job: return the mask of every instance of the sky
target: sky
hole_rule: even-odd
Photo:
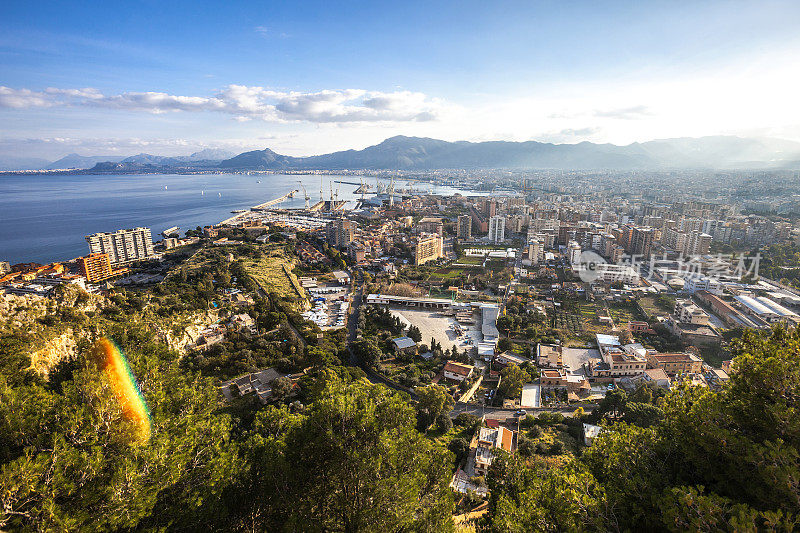
[[[55,158],[74,152],[83,155],[186,155],[203,148],[223,148],[232,152],[268,148],[287,155],[310,155],[345,149],[360,149],[397,134],[452,140],[532,140],[561,143],[594,142],[625,144],[663,138],[732,135],[800,140],[800,1],[539,2],[535,1],[271,2],[140,1],[116,2],[39,2],[4,0],[0,18],[0,156]]]

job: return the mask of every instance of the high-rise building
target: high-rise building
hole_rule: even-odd
[[[543,254],[543,249],[541,244],[537,239],[533,239],[528,242],[527,258],[535,265],[538,264]]]
[[[567,258],[571,264],[579,264],[582,250],[579,244],[575,241],[570,241],[567,246]]]
[[[131,229],[124,229],[111,233],[97,233],[86,236],[86,240],[89,245],[90,254],[103,253],[108,254],[108,258],[111,264],[125,263],[148,258],[155,255],[153,248],[151,232],[150,228],[139,227]]]
[[[326,241],[332,246],[343,248],[353,241],[354,237],[354,229],[352,221],[344,218],[339,218],[327,224],[326,229]]]
[[[483,213],[487,218],[491,218],[497,214],[497,203],[496,199],[487,199],[483,200],[483,206],[482,204]]]
[[[705,233],[699,232],[692,232],[689,236],[686,253],[688,255],[704,255],[709,253],[712,240],[711,236]]]
[[[459,239],[463,239],[467,240],[472,238],[472,217],[469,215],[460,215],[457,220],[457,236]]]
[[[431,261],[439,259],[443,256],[443,238],[436,234],[432,234],[422,233],[416,240],[414,252],[416,265],[421,265]]]
[[[441,236],[445,235],[444,234],[444,227],[442,219],[437,217],[423,217],[417,225],[417,233],[435,233]]]
[[[112,277],[113,274],[108,253],[92,253],[87,256],[80,258],[80,263],[83,274],[90,283],[96,283]]]
[[[637,254],[645,258],[650,256],[654,239],[654,230],[651,228],[635,227],[633,232],[632,253]]]
[[[489,239],[491,242],[498,243],[505,241],[505,218],[501,215],[494,215],[489,220]]]
[[[696,231],[687,233],[678,231],[673,229],[666,229],[662,241],[665,246],[677,252],[682,255],[704,255],[709,253],[712,236],[702,232]]]

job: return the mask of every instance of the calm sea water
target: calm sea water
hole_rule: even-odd
[[[320,176],[215,174],[211,175],[87,175],[65,176],[44,175],[0,176],[0,261],[46,263],[85,255],[89,251],[84,237],[89,234],[139,226],[150,227],[156,240],[160,232],[173,226],[181,227],[181,231],[219,222],[231,216],[231,210],[247,208],[281,196],[294,189],[300,189],[298,181],[302,181],[313,203],[319,200]],[[358,182],[358,178],[325,175],[323,179],[325,199],[330,197],[330,181],[335,180]],[[339,184],[339,200],[354,199],[357,185]],[[281,207],[302,207],[304,203],[302,190],[295,198],[284,203]],[[455,190],[437,188],[436,193],[448,194]],[[369,183],[375,183],[375,178],[368,178]]]

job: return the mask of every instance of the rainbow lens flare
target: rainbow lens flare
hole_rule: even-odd
[[[145,442],[149,440],[151,429],[151,422],[149,410],[138,386],[136,379],[129,367],[126,357],[117,345],[105,336],[96,341],[93,348],[93,353],[96,359],[98,366],[107,376],[114,394],[121,408],[124,417],[128,420],[135,423],[137,427],[140,441]]]

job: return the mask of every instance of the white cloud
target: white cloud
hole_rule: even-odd
[[[49,88],[41,92],[0,86],[0,107],[22,109],[27,108],[65,106],[85,106],[149,112],[157,114],[177,111],[192,112],[208,111],[230,114],[240,121],[256,118],[271,122],[341,123],[346,122],[406,122],[435,120],[446,105],[440,100],[431,98],[421,93],[408,91],[382,92],[352,89],[311,92],[283,92],[255,86],[229,85],[213,96],[186,96],[157,92],[127,92],[115,95],[105,95],[95,89],[63,89]]]
[[[623,119],[627,120],[640,118],[651,114],[647,106],[643,105],[612,109],[595,111],[593,116],[605,118],[610,118]]]

